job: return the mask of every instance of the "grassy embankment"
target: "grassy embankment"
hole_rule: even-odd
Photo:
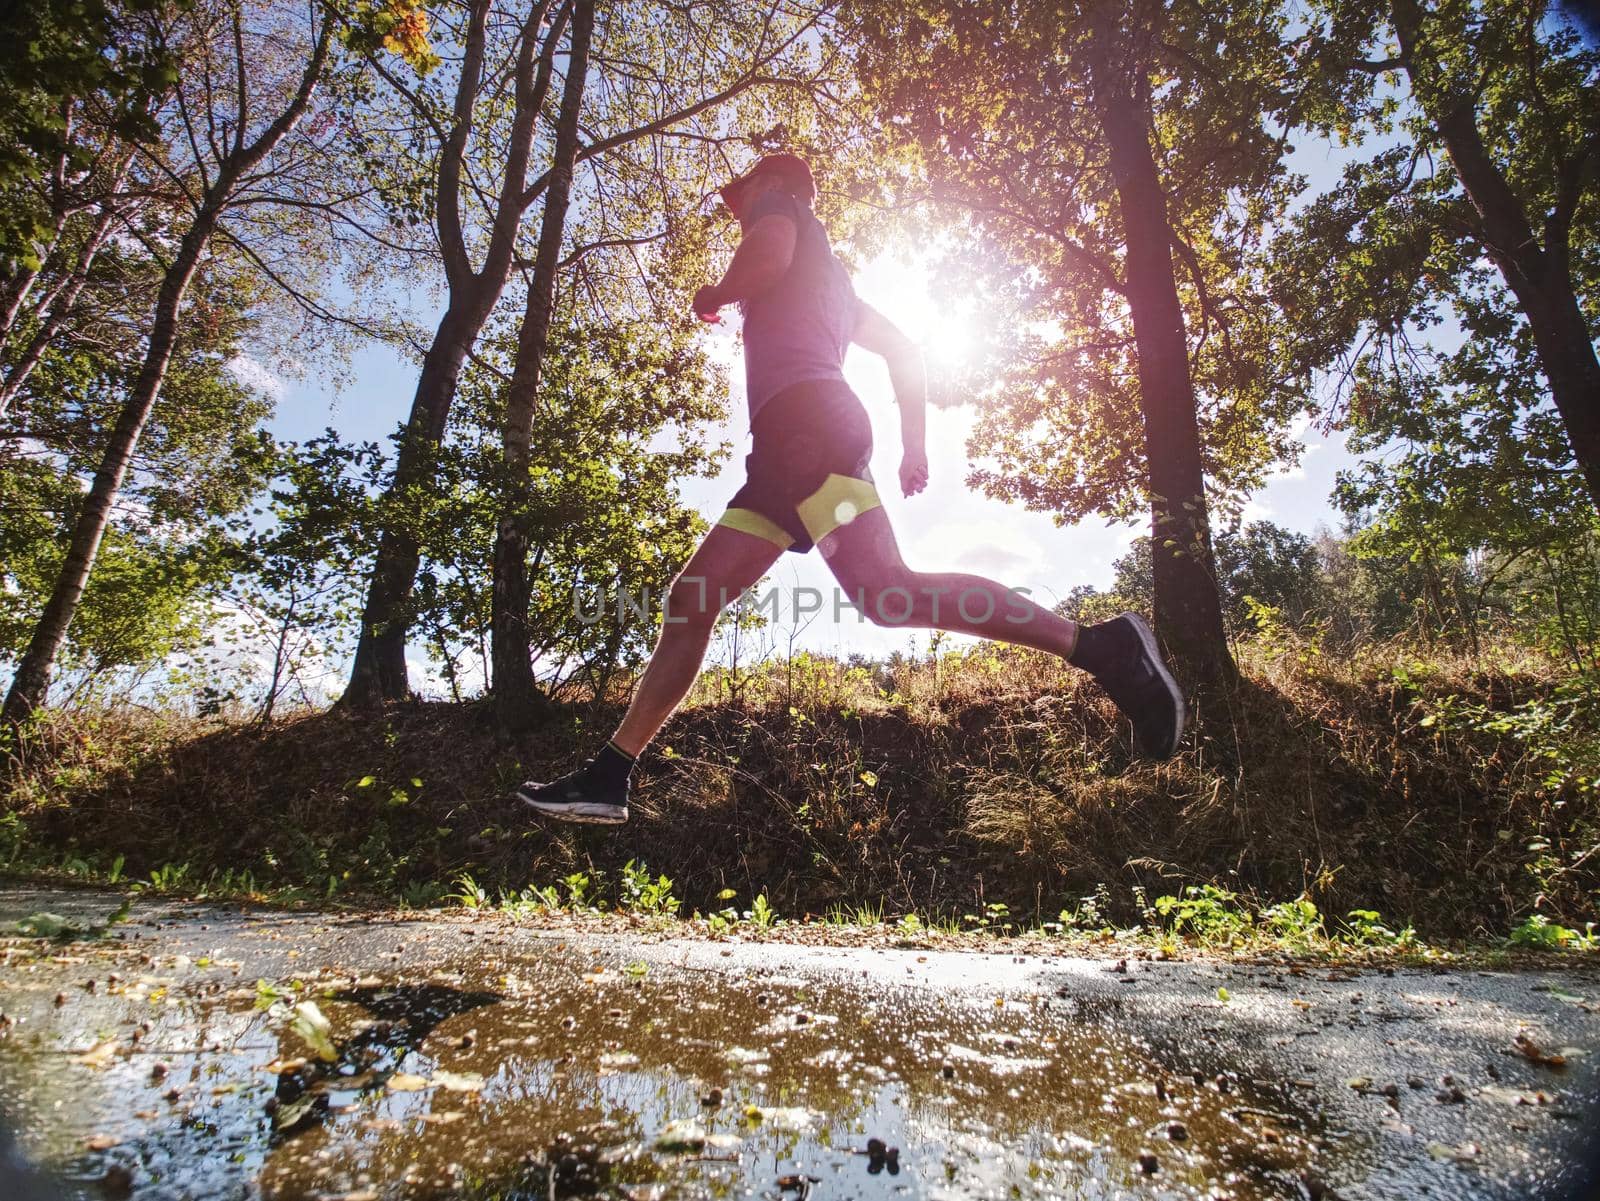
[[[0,869],[149,882],[168,890],[394,900],[421,907],[456,895],[474,903],[595,904],[712,915],[711,927],[781,915],[989,930],[1133,925],[1224,942],[1264,931],[1280,941],[1310,943],[1330,935],[1370,944],[1416,937],[1592,946],[1600,887],[1600,705],[1538,660],[1514,651],[1469,662],[1392,646],[1339,658],[1285,642],[1241,647],[1245,681],[1231,700],[1210,705],[1181,757],[1164,766],[1130,763],[1125,725],[1082,677],[1038,656],[988,648],[877,674],[803,656],[736,680],[713,672],[646,759],[630,824],[609,832],[532,823],[503,798],[519,778],[554,775],[601,738],[616,714],[608,704],[555,710],[538,735],[519,744],[498,736],[486,704],[416,704],[367,720],[336,712],[298,714],[264,726],[121,711],[47,716],[12,769],[0,825]]]

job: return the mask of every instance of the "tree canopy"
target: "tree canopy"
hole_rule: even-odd
[[[728,413],[729,382],[685,306],[738,239],[714,191],[765,152],[809,155],[823,184],[816,207],[851,263],[911,245],[942,303],[971,321],[976,349],[939,396],[975,406],[969,483],[1055,520],[1148,523],[1109,581],[1074,592],[1074,614],[1122,601],[1147,610],[1190,679],[1228,685],[1237,641],[1282,626],[1346,644],[1366,635],[1481,640],[1489,626],[1516,622],[1561,661],[1588,669],[1600,620],[1600,406],[1594,335],[1600,319],[1600,52],[1561,9],[1535,0],[1359,0],[1009,4],[956,0],[597,5],[588,0],[282,3],[278,0],[54,0],[10,9],[1,50],[0,253],[0,652],[13,668],[8,713],[17,720],[45,701],[56,668],[79,682],[253,639],[250,710],[263,717],[347,670],[352,707],[405,699],[423,662],[454,697],[494,692],[502,725],[537,721],[542,695],[613,691],[643,657],[657,613],[584,621],[572,592],[663,591],[705,527],[678,489],[716,470],[731,448],[705,431]],[[411,364],[415,387],[369,444],[336,430],[291,444],[273,441],[271,374],[339,375],[353,350],[374,345]],[[1339,438],[1353,457],[1328,502],[1333,534],[1242,520],[1264,483],[1299,460],[1309,430]],[[1307,175],[1305,148],[1337,160],[1336,177]]]

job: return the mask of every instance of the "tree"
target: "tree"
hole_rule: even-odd
[[[100,152],[109,145],[153,134],[147,107],[175,81],[176,68],[166,49],[125,34],[130,20],[152,5],[134,0],[34,0],[9,5],[0,20],[0,200],[0,343],[9,335],[15,316],[72,215],[103,178],[98,170]],[[83,137],[87,125],[97,136]]]
[[[492,676],[488,642],[493,596],[492,563],[484,553],[503,514],[516,504],[530,577],[528,639],[521,647],[545,691],[568,686],[596,695],[647,652],[657,626],[653,606],[704,530],[703,519],[677,500],[676,488],[685,478],[712,473],[728,447],[703,444],[703,428],[721,414],[722,380],[687,328],[664,335],[646,322],[574,324],[562,317],[549,332],[531,417],[528,463],[515,475],[505,470],[502,435],[521,335],[514,321],[490,329],[465,374],[450,429],[434,465],[433,503],[420,515],[422,566],[418,581],[416,626],[455,695]]]
[[[1543,0],[1451,1],[1426,9],[1415,0],[1327,0],[1316,10],[1325,17],[1330,45],[1322,53],[1332,66],[1405,85],[1403,97],[1379,105],[1376,129],[1385,133],[1395,113],[1409,144],[1381,153],[1347,172],[1343,195],[1364,197],[1365,209],[1343,205],[1345,237],[1336,242],[1338,198],[1319,213],[1323,236],[1313,244],[1340,273],[1353,269],[1359,282],[1373,258],[1388,258],[1399,271],[1382,289],[1390,301],[1364,320],[1359,289],[1346,289],[1358,307],[1335,307],[1326,336],[1382,354],[1391,346],[1404,347],[1428,319],[1433,293],[1449,307],[1490,308],[1525,325],[1532,356],[1508,360],[1501,379],[1513,387],[1515,370],[1537,365],[1594,508],[1600,508],[1600,361],[1595,354],[1596,306],[1600,301],[1600,55]],[[1491,262],[1505,289],[1486,290],[1478,261]]]
[[[1318,555],[1312,539],[1267,521],[1260,520],[1231,526],[1218,532],[1215,551],[1230,627],[1236,631],[1252,626],[1250,600],[1275,608],[1291,626],[1299,626],[1318,608],[1321,582]]]
[[[358,610],[360,567],[372,528],[372,501],[387,466],[376,444],[349,445],[330,430],[302,444],[277,445],[271,458],[272,475],[266,505],[269,522],[239,521],[231,585],[219,606],[216,625],[230,630],[231,651],[266,658],[265,678],[255,708],[257,720],[269,721],[285,692],[296,686],[304,703],[315,695],[308,670],[325,676],[350,630]]]
[[[221,588],[233,567],[233,546],[226,524],[261,486],[273,458],[258,429],[271,403],[240,381],[228,365],[252,330],[247,291],[219,272],[207,271],[195,279],[163,387],[166,402],[145,426],[59,658],[82,686],[116,668],[146,669],[182,644],[200,638],[204,605]],[[64,552],[87,498],[84,483],[102,457],[117,414],[144,359],[149,298],[161,280],[160,266],[114,247],[106,261],[117,269],[103,284],[109,300],[113,282],[128,289],[125,309],[99,308],[79,319],[90,328],[59,340],[36,370],[26,404],[0,426],[0,659],[16,662],[30,644],[38,619],[60,578]]]
[[[1148,39],[1158,35],[1160,20],[1140,28],[1149,17],[1130,8],[1121,13],[1102,6],[1091,13],[1086,47],[1093,102],[1119,203],[1124,243],[1123,292],[1134,329],[1138,384],[1152,512],[1152,555],[1155,616],[1165,638],[1193,673],[1204,678],[1227,679],[1232,670],[1215,579],[1195,396],[1182,313],[1172,261],[1173,230],[1150,139],[1154,121]]]
[[[7,310],[0,318],[0,345],[4,366],[0,374],[0,419],[4,418],[28,385],[33,374],[74,316],[82,293],[94,278],[97,263],[113,232],[125,225],[131,205],[122,188],[133,157],[133,147],[108,138],[102,152],[69,183],[65,168],[70,156],[63,154],[59,170],[52,174],[48,198],[53,220],[48,246],[38,264],[13,277],[7,299]],[[23,335],[10,345],[13,333]]]
[[[507,485],[505,506],[497,523],[493,555],[492,662],[496,710],[503,726],[512,729],[525,727],[535,711],[536,688],[530,654],[527,511],[533,490],[529,475],[533,413],[554,312],[556,284],[579,140],[579,125],[595,20],[594,0],[574,0],[572,40],[557,122],[548,189],[524,315],[521,322],[502,429],[502,468]]]
[[[274,10],[262,14],[236,3],[219,3],[169,24],[162,13],[147,17],[150,43],[164,47],[180,40],[190,69],[170,94],[165,113],[166,136],[161,146],[143,148],[154,171],[172,187],[181,220],[151,252],[166,262],[153,310],[143,361],[121,405],[69,539],[61,569],[15,673],[3,708],[3,719],[17,723],[45,700],[53,664],[83,595],[117,496],[171,366],[185,300],[221,221],[239,195],[271,175],[271,157],[305,115],[333,48],[333,16],[314,6],[302,20],[285,19]],[[304,53],[288,58],[270,49],[286,40]]]
[[[1146,504],[1155,541],[1154,612],[1163,638],[1189,675],[1224,680],[1233,674],[1212,560],[1209,508],[1260,483],[1268,466],[1295,457],[1290,419],[1309,407],[1305,372],[1289,359],[1265,294],[1259,231],[1285,211],[1298,182],[1283,167],[1286,128],[1324,122],[1334,103],[1325,80],[1304,73],[1282,9],[1274,3],[1216,5],[1148,0],[1044,7],[928,0],[910,5],[856,4],[864,90],[879,108],[890,145],[914,158],[935,212],[960,214],[967,228],[944,226],[958,250],[945,276],[980,294],[997,363],[973,444],[992,461],[972,475],[989,493],[1077,520],[1093,512],[1124,519]]]
[[[1254,628],[1251,601],[1279,610],[1289,625],[1300,626],[1317,608],[1323,592],[1318,552],[1311,539],[1267,521],[1254,521],[1218,529],[1214,540],[1220,592],[1229,630],[1236,635]],[[1140,535],[1113,564],[1114,581],[1108,594],[1087,585],[1074,588],[1061,610],[1073,620],[1101,620],[1127,608],[1149,610],[1154,599],[1152,539]]]
[[[388,81],[414,113],[422,195],[437,231],[445,268],[448,302],[426,354],[383,507],[383,531],[370,579],[346,703],[360,707],[403,698],[408,692],[405,652],[421,551],[414,516],[426,507],[431,471],[465,362],[521,256],[523,215],[550,188],[552,170],[534,171],[534,143],[572,10],[571,1],[538,3],[507,30],[492,0],[473,0],[451,69],[455,80],[447,113],[436,95]],[[732,136],[724,127],[738,102],[770,91],[807,90],[805,37],[815,26],[819,13],[787,2],[756,6],[722,3],[666,9],[644,4],[607,5],[593,53],[596,91],[609,102],[592,114],[573,159],[575,166],[591,164],[596,175],[636,154],[672,159],[674,144],[700,147],[702,160]],[[614,243],[624,251],[655,238],[608,234],[585,240],[590,245]],[[579,245],[561,265],[586,269]],[[501,104],[500,78],[506,78],[512,104]],[[492,178],[479,178],[475,169],[487,163]]]
[[[1600,415],[1592,316],[1600,282],[1596,173],[1600,120],[1594,92],[1600,58],[1551,7],[1536,3],[1447,4],[1432,10],[1395,2],[1321,4],[1318,61],[1359,85],[1345,133],[1377,148],[1347,166],[1339,183],[1309,203],[1275,240],[1274,291],[1306,363],[1329,368],[1335,392],[1328,419],[1349,431],[1349,447],[1368,458],[1340,480],[1335,500],[1358,525],[1351,551],[1407,577],[1422,631],[1448,630],[1475,644],[1482,616],[1511,609],[1504,592],[1515,581],[1524,610],[1536,593],[1574,613],[1572,581],[1590,572],[1597,499],[1585,432]]]

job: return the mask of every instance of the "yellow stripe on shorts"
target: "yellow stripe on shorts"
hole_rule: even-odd
[[[830,473],[817,491],[796,506],[801,521],[813,541],[818,541],[841,526],[851,522],[862,513],[881,506],[881,501],[872,482],[842,475]]]
[[[794,538],[778,524],[761,514],[749,509],[731,507],[725,511],[716,524],[754,535],[773,543],[781,549],[786,549],[793,544]]]

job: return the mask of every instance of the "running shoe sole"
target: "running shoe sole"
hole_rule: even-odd
[[[1164,760],[1175,754],[1186,729],[1187,717],[1186,706],[1181,689],[1166,666],[1152,630],[1140,615],[1128,611],[1118,616],[1126,619],[1139,638],[1147,657],[1161,682],[1174,702],[1176,709],[1176,718],[1173,736],[1166,748],[1143,748],[1144,754],[1150,758]]]
[[[519,788],[515,795],[520,802],[544,816],[576,824],[609,825],[620,825],[627,822],[629,815],[627,807],[599,802],[577,801],[545,800],[532,797]]]

